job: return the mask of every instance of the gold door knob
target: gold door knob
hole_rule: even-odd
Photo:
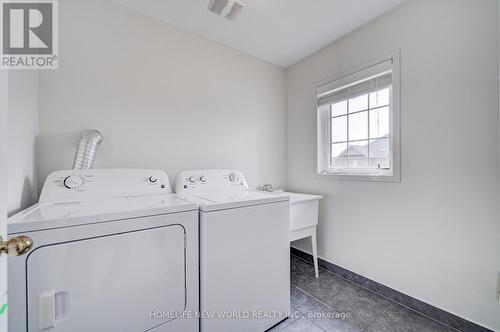
[[[33,243],[32,239],[26,236],[19,236],[11,239],[5,242],[4,243],[0,236],[0,255],[6,253],[11,256],[19,256],[24,254],[28,252],[32,247]]]

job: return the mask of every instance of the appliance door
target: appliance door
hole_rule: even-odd
[[[174,317],[159,316],[152,313],[160,311],[182,313],[186,305],[186,285],[185,232],[183,226],[172,225],[72,241],[38,247],[29,254],[27,261],[27,299],[28,331],[66,331],[76,332],[99,331],[146,331],[159,326],[165,327],[157,330],[164,331]]]
[[[201,332],[263,332],[287,317],[290,307],[289,205],[288,201],[207,212],[200,211],[200,308],[207,318],[201,317]]]

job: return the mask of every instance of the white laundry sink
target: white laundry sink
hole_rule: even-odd
[[[289,217],[290,235],[290,242],[301,239],[310,237],[311,241],[315,273],[316,279],[319,275],[318,266],[316,233],[316,229],[318,222],[318,218],[319,200],[324,197],[320,195],[316,195],[287,192],[274,192],[275,194],[289,197],[290,207]]]
[[[293,241],[299,238],[293,238],[294,232],[305,228],[318,226],[318,201],[324,196],[307,194],[287,192],[275,192],[278,195],[290,196],[290,231],[292,236],[290,240]]]

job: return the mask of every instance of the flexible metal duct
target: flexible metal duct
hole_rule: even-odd
[[[75,157],[73,165],[73,169],[92,169],[94,166],[95,158],[97,150],[103,140],[102,135],[96,130],[87,130],[89,131],[84,131],[80,140],[78,148]]]

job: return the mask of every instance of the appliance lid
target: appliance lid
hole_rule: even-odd
[[[201,211],[212,211],[258,205],[279,202],[289,202],[289,197],[284,195],[275,195],[257,191],[244,190],[246,191],[234,190],[236,191],[215,192],[195,194],[187,196],[185,197],[198,203]]]
[[[198,209],[197,204],[188,202],[173,194],[165,194],[163,195],[150,195],[118,197],[70,202],[38,203],[27,209],[9,218],[7,225],[9,234],[50,229],[64,227],[69,227],[94,223],[166,214],[196,210]]]

